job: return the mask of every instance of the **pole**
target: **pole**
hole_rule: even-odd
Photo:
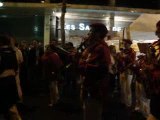
[[[61,11],[62,9],[61,18],[61,40],[63,46],[65,43],[65,28],[64,30],[65,24],[65,20],[66,6],[66,0],[63,0],[62,3],[62,7]]]

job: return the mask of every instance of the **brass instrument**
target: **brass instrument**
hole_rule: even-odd
[[[97,45],[98,41],[97,40],[94,40],[92,37],[88,36],[83,38],[81,43],[77,49],[78,53],[82,53],[87,47],[90,51],[93,48]],[[93,40],[92,40],[93,39]]]
[[[141,81],[140,81],[142,84],[144,88],[145,92],[147,98],[150,98],[151,94],[152,94],[153,90],[151,86],[152,86],[153,75],[153,71],[154,71],[158,68],[159,70],[159,67],[157,66],[159,66],[157,57],[158,53],[157,55],[156,52],[159,48],[157,50],[156,46],[160,46],[160,41],[157,41],[153,43],[147,46],[149,47],[145,50],[147,50],[143,65],[141,65],[141,71],[138,71],[141,73],[139,73]]]

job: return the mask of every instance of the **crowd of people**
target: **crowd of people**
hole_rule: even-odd
[[[84,112],[84,120],[103,120],[103,114],[107,113],[109,104],[113,101],[113,97],[115,93],[120,93],[119,98],[120,102],[133,111],[141,109],[141,98],[144,97],[150,100],[150,106],[149,104],[150,111],[147,117],[148,120],[160,120],[160,113],[159,115],[160,107],[160,54],[160,40],[157,41],[149,45],[148,50],[145,55],[136,56],[136,52],[131,48],[132,40],[128,39],[123,39],[123,48],[120,48],[120,52],[116,52],[116,48],[113,44],[109,46],[105,41],[108,31],[105,25],[101,23],[95,23],[90,25],[90,30],[85,39],[79,46],[78,48],[75,48],[71,42],[67,43],[63,46],[59,46],[55,41],[51,41],[44,49],[42,44],[35,40],[29,46],[24,40],[19,44],[17,44],[14,36],[1,34],[0,37],[0,113],[2,113],[7,120],[21,120],[21,117],[16,106],[19,101],[23,102],[23,96],[30,94],[37,89],[36,88],[41,87],[39,83],[46,86],[49,96],[49,106],[53,107],[63,95],[66,91],[65,87],[71,87],[73,92],[77,91],[81,104],[81,106]],[[156,35],[160,38],[160,20],[156,25]]]

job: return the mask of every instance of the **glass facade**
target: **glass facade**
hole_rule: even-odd
[[[7,17],[1,16],[0,19],[0,32],[3,33],[7,33],[11,34],[16,37],[16,38],[18,41],[23,40],[32,41],[30,40],[36,39],[41,41],[43,40],[44,26],[43,28],[44,24],[44,17],[42,16],[14,16],[16,15],[12,16],[11,15],[9,16],[5,16]]]

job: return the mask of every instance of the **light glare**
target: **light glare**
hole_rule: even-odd
[[[1,3],[0,1],[0,7],[4,6],[3,5],[2,1]]]

